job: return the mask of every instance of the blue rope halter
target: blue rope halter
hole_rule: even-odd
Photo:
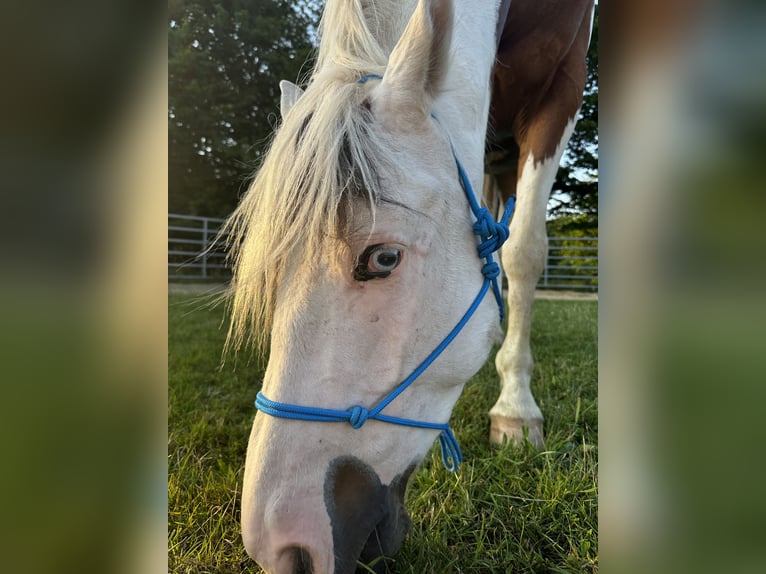
[[[485,260],[482,270],[484,281],[478,294],[463,316],[450,332],[415,370],[376,405],[371,410],[357,404],[345,410],[310,407],[272,401],[259,392],[255,402],[256,408],[267,415],[287,419],[320,422],[348,422],[352,428],[359,429],[370,419],[391,424],[420,428],[440,430],[439,438],[443,463],[449,471],[454,472],[463,458],[458,442],[448,423],[433,423],[402,418],[382,414],[383,410],[415,381],[451,343],[471,318],[491,287],[499,308],[501,323],[504,316],[504,307],[498,279],[500,269],[492,254],[499,249],[507,238],[509,222],[514,208],[514,198],[509,199],[500,221],[496,222],[487,208],[480,206],[467,175],[450,141],[450,146],[457,168],[459,179],[471,209],[476,219],[472,229],[480,240],[477,249],[479,257]],[[382,80],[380,75],[370,74],[359,79],[358,83],[363,84],[372,79]]]

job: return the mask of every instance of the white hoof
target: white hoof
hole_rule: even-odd
[[[526,439],[534,446],[538,449],[542,449],[544,444],[543,435],[543,419],[537,419],[526,420],[518,418],[513,418],[497,415],[491,415],[490,442],[494,444],[502,445],[506,442],[513,442],[517,444],[522,444],[524,440],[526,431]]]

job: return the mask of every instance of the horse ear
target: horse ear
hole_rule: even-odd
[[[280,106],[281,117],[284,119],[289,111],[303,94],[304,93],[302,89],[296,85],[286,80],[282,80],[279,84],[281,93]]]
[[[383,109],[391,112],[405,121],[417,121],[429,116],[432,102],[439,91],[447,68],[452,30],[452,0],[420,0],[404,32],[390,55],[388,66],[376,97]]]

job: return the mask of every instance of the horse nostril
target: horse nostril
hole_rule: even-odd
[[[297,546],[288,549],[288,552],[292,554],[293,567],[292,574],[313,574],[313,562],[309,551],[302,547]]]

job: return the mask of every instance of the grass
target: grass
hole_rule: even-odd
[[[456,475],[444,470],[437,445],[411,479],[406,501],[414,525],[394,562],[394,573],[596,572],[598,568],[597,523],[597,304],[590,301],[560,301],[540,300],[535,303],[532,345],[536,360],[533,391],[545,416],[546,450],[539,452],[529,446],[496,448],[488,445],[488,411],[498,396],[498,383],[492,359],[467,385],[450,419],[466,459]],[[220,353],[224,338],[222,306],[201,305],[199,297],[171,294],[169,309],[169,430],[168,442],[169,570],[175,573],[258,573],[262,571],[246,556],[239,535],[239,501],[247,439],[255,412],[253,402],[264,366],[240,357],[235,368],[229,365],[220,369]]]

